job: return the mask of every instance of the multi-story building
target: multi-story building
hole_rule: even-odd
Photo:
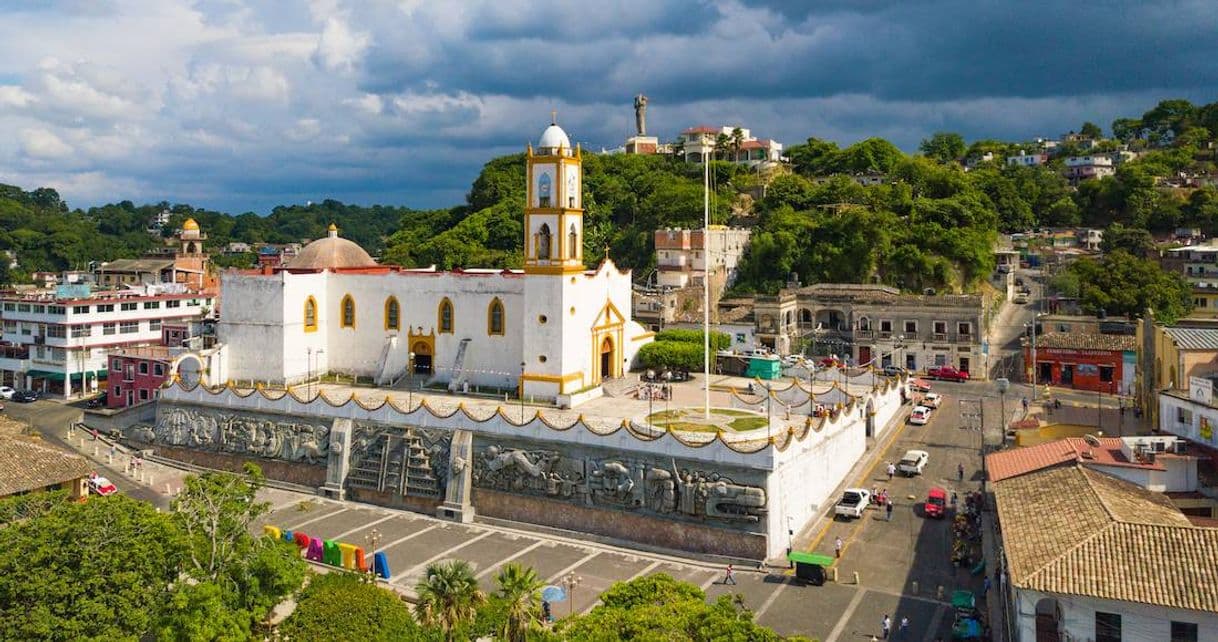
[[[1124,395],[1133,392],[1137,361],[1136,352],[1137,338],[1131,333],[1080,332],[1048,332],[1038,337],[1035,353],[1030,341],[1024,340],[1024,364],[1035,364],[1037,384],[1055,385],[1115,395]],[[1032,380],[1029,372],[1028,381]]]
[[[1167,251],[1163,261],[1163,266],[1179,269],[1187,282],[1191,285],[1193,309],[1189,316],[1193,318],[1218,318],[1218,246],[1211,242],[1174,248]]]
[[[153,345],[119,349],[111,352],[107,382],[106,406],[110,408],[122,408],[157,399],[161,389],[170,376],[174,354],[168,346]]]
[[[744,228],[731,228],[724,226],[712,226],[707,230],[669,229],[656,231],[654,235],[658,271],[657,284],[664,287],[684,287],[693,283],[701,283],[709,266],[712,272],[724,271],[725,286],[730,286],[735,282],[739,262],[749,244],[751,230]]]
[[[1035,153],[1029,154],[1021,150],[1018,155],[1012,156],[1007,156],[1006,161],[1007,165],[1014,166],[1022,166],[1027,167],[1043,165],[1048,162],[1049,155],[1045,153]]]
[[[1082,181],[1101,178],[1114,175],[1115,171],[1112,157],[1105,155],[1095,155],[1068,157],[1065,161],[1065,167],[1064,176],[1073,184],[1077,184]]]
[[[193,219],[187,219],[177,238],[177,249],[166,248],[164,253],[139,259],[120,259],[102,264],[95,269],[95,282],[104,287],[116,287],[162,283],[179,283],[194,289],[213,287],[217,284],[210,277],[210,260],[202,246],[207,237]]]
[[[915,372],[947,364],[969,373],[974,379],[987,377],[983,340],[987,324],[985,298],[979,295],[926,295],[904,294],[890,286],[870,284],[823,284],[783,289],[777,297],[757,297],[754,304],[758,343],[783,354],[801,345],[805,353],[816,355],[836,355],[848,359],[853,364],[896,365]]]
[[[767,139],[758,139],[752,136],[750,130],[739,127],[742,137],[738,150],[728,144],[727,149],[717,148],[717,142],[720,135],[726,136],[730,141],[736,128],[731,126],[714,127],[708,126],[695,126],[681,132],[680,140],[684,150],[683,155],[685,162],[701,162],[705,156],[750,165],[781,163],[783,146],[780,142]]]
[[[68,397],[77,392],[91,392],[99,389],[99,381],[108,377],[108,354],[112,349],[162,343],[164,325],[180,324],[210,316],[215,308],[215,295],[190,291],[180,284],[163,284],[136,288],[89,292],[87,286],[64,286],[55,291],[0,295],[0,315],[3,319],[2,341],[7,345],[0,352],[0,381],[18,388],[30,388]]]

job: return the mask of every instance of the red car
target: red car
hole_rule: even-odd
[[[932,487],[928,493],[927,499],[924,505],[924,513],[927,518],[940,518],[944,517],[946,510],[947,497],[946,492],[943,488],[936,487]]]
[[[95,473],[91,473],[88,482],[88,487],[90,491],[104,497],[118,493],[117,487],[105,477],[99,476]]]
[[[957,369],[951,366],[941,366],[929,369],[927,373],[928,377],[934,379],[961,382],[969,381],[969,373]]]

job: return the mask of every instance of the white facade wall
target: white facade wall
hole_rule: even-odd
[[[290,327],[291,320],[285,318],[285,292],[289,287],[285,278],[296,275],[258,277],[228,272],[221,276],[222,297],[226,304],[216,331],[226,345],[220,360],[230,380],[273,380],[285,378],[286,339],[291,336],[293,346],[304,352],[305,346],[301,344],[300,328],[293,334]],[[302,306],[295,315],[298,323]]]
[[[1198,642],[1218,642],[1218,614],[1214,613],[1087,597],[1045,593],[1015,588],[1013,624],[1016,642],[1036,642],[1036,605],[1042,599],[1055,599],[1062,613],[1059,630],[1064,633],[1063,640],[1095,640],[1095,612],[1113,613],[1121,615],[1121,631],[1123,640],[1131,642],[1154,642],[1171,640],[1171,621],[1198,623]]]
[[[1218,408],[1183,398],[1164,393],[1159,393],[1159,430],[1213,448],[1218,448]]]

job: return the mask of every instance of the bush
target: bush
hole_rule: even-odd
[[[640,363],[647,368],[664,368],[693,370],[701,370],[703,366],[703,347],[701,343],[691,343],[676,341],[657,341],[643,346],[638,353]]]
[[[426,637],[416,624],[407,605],[392,592],[365,582],[354,574],[342,572],[314,575],[309,585],[301,594],[296,609],[278,628],[281,637],[295,641],[359,640],[363,642],[407,640],[418,640]]]
[[[656,342],[672,342],[693,343],[701,346],[703,342],[703,331],[690,329],[667,329],[656,334],[655,338]],[[712,350],[728,349],[731,345],[731,337],[727,333],[711,331],[710,346]]]

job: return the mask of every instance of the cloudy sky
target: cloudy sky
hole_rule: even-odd
[[[57,188],[76,207],[121,200],[182,202],[236,212],[323,199],[429,207],[459,204],[482,163],[495,155],[518,151],[546,125],[552,108],[573,139],[592,149],[617,146],[633,129],[632,96],[642,91],[650,97],[648,132],[668,139],[692,124],[743,124],[759,136],[794,144],[812,135],[847,143],[877,134],[911,151],[922,137],[936,130],[957,130],[968,138],[1056,136],[1090,118],[1106,128],[1114,117],[1140,114],[1165,96],[1210,103],[1218,97],[1218,12],[1213,1],[1064,2],[964,0],[580,0],[3,0],[0,4],[0,182]]]

